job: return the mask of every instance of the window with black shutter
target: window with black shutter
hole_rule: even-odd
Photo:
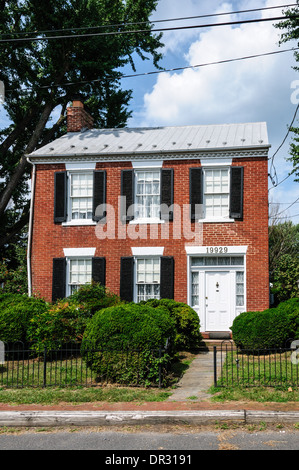
[[[121,175],[121,193],[122,199],[121,216],[121,220],[124,222],[128,221],[133,220],[134,216],[132,212],[134,201],[134,174],[133,170],[122,170]]]
[[[92,280],[105,286],[106,268],[106,261],[104,257],[93,257],[92,260]]]
[[[162,169],[161,174],[161,211],[160,216],[162,220],[166,220],[173,221],[173,211],[170,209],[173,204],[173,169]]]
[[[175,258],[171,257],[161,256],[160,273],[160,299],[164,298],[173,299],[174,297],[174,259]]]
[[[60,223],[67,221],[67,174],[66,170],[61,172],[55,172],[54,177],[54,223]]]
[[[123,257],[121,258],[120,281],[120,298],[125,301],[129,301],[129,302],[133,301],[134,289],[134,257]]]
[[[190,168],[189,179],[190,203],[190,216],[192,221],[197,220],[203,217],[202,209],[203,201],[203,173],[202,168]]]
[[[231,166],[230,189],[230,218],[242,220],[243,216],[243,191],[244,167],[237,167]]]
[[[64,298],[66,295],[66,259],[64,258],[54,258],[53,260],[53,264],[52,287],[52,301],[56,301],[56,300]]]
[[[93,174],[93,220],[97,222],[104,219],[106,215],[105,207],[106,201],[106,171],[99,170],[95,170]]]

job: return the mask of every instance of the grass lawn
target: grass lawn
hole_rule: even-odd
[[[106,387],[74,388],[57,388],[35,389],[31,388],[13,389],[0,389],[0,403],[13,404],[19,405],[22,404],[57,404],[61,403],[78,404],[106,401],[104,402],[159,402],[167,399],[171,393],[160,389],[150,389],[108,386]]]
[[[231,351],[227,353],[221,372],[218,373],[217,387],[211,387],[210,391],[213,395],[213,401],[224,401],[229,400],[240,401],[247,400],[261,402],[299,402],[299,365],[293,359],[290,351],[284,350],[272,352],[269,354],[242,354],[236,351]]]

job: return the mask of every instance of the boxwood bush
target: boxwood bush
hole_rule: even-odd
[[[202,337],[200,333],[200,324],[198,314],[191,307],[184,303],[175,301],[170,299],[150,299],[139,303],[143,305],[148,305],[155,308],[166,308],[175,323],[176,333],[174,343],[177,350],[186,350],[186,351],[198,348],[202,340]]]
[[[85,314],[85,307],[68,301],[64,299],[56,302],[55,304],[49,306],[47,310],[38,312],[32,317],[28,323],[27,337],[37,351],[42,351],[44,347],[51,349],[58,349],[71,342],[81,342],[88,319]]]
[[[90,317],[97,311],[103,308],[115,305],[120,302],[120,298],[104,286],[95,282],[90,283],[92,284],[87,284],[80,287],[80,289],[67,298],[67,301],[81,306],[82,312],[84,311],[85,316]]]
[[[235,318],[231,327],[233,340],[238,347],[253,349],[286,347],[288,340],[299,339],[299,299],[294,298],[278,305],[278,307],[264,310],[265,311],[244,312]]]
[[[31,321],[34,317],[47,311],[49,307],[49,304],[41,298],[34,297],[30,297],[26,295],[16,294],[2,294],[0,297],[0,340],[8,343],[21,342],[26,343],[28,340],[28,327]]]
[[[128,303],[106,308],[95,313],[88,323],[83,338],[81,350],[89,368],[97,374],[97,376],[112,382],[148,385],[159,381],[159,363],[165,368],[169,365],[175,352],[170,346],[167,351],[163,350],[159,359],[159,347],[165,345],[168,339],[171,346],[175,337],[175,325],[173,320],[163,308],[154,308],[147,305]]]

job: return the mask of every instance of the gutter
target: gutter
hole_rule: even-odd
[[[32,173],[31,194],[30,208],[29,221],[28,237],[27,258],[27,267],[28,289],[28,295],[31,296],[32,294],[31,270],[31,249],[32,239],[33,217],[33,206],[35,190],[36,165],[30,161],[30,160],[27,156],[27,161],[32,165],[33,169]]]

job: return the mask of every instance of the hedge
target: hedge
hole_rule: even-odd
[[[186,351],[198,348],[202,340],[202,337],[200,331],[200,324],[198,314],[191,307],[184,303],[175,301],[170,299],[149,299],[151,300],[139,302],[142,305],[148,305],[157,309],[157,307],[167,309],[171,317],[174,319],[176,332],[174,343],[177,350],[186,350]]]
[[[175,337],[175,325],[173,320],[163,308],[153,308],[147,305],[128,303],[106,308],[99,311],[91,318],[84,333],[81,350],[89,368],[102,378],[108,377],[111,382],[139,384],[146,385],[159,382],[159,364],[166,368],[172,359],[174,352],[171,346],[168,351],[163,350],[159,359],[159,347],[165,345],[167,340],[172,344]],[[95,352],[90,352],[91,348]]]
[[[236,345],[241,348],[258,349],[278,348],[287,346],[288,340],[299,339],[299,299],[295,298],[281,303],[275,308],[267,309],[263,311],[247,312],[243,312],[235,318],[231,327],[232,337]]]
[[[35,316],[47,311],[49,307],[48,303],[42,299],[19,294],[0,294],[0,340],[7,343],[10,342],[17,342],[19,341],[25,343],[28,341],[28,325]]]

